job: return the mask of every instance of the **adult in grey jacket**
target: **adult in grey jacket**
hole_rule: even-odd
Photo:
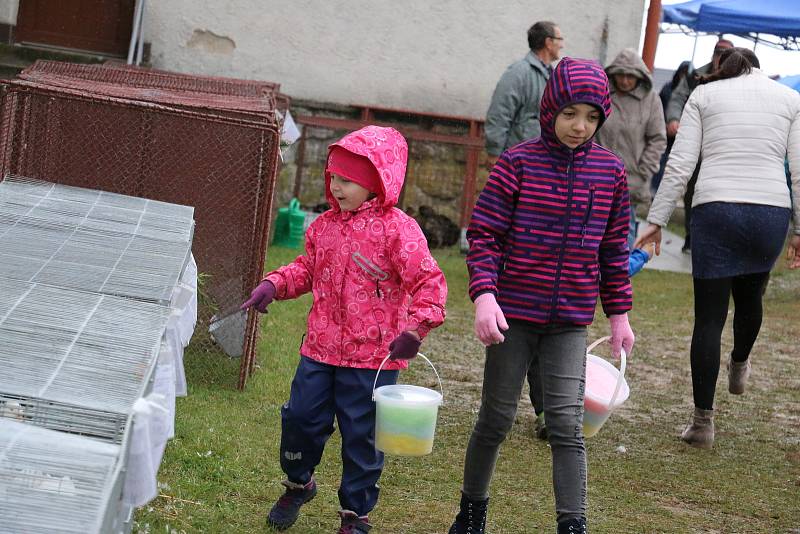
[[[490,103],[485,123],[485,148],[490,157],[489,163],[493,165],[499,155],[516,144],[540,136],[539,113],[539,105],[546,82],[550,74],[551,63],[559,59],[564,40],[560,29],[551,21],[538,21],[530,27],[527,33],[530,50],[524,58],[510,65],[498,81]]]
[[[659,96],[653,89],[652,77],[643,60],[634,49],[626,48],[605,69],[611,83],[612,113],[596,136],[597,142],[615,152],[624,162],[627,174],[631,205],[631,231],[628,244],[632,246],[636,235],[636,214],[645,217],[651,201],[650,182],[654,173],[658,170],[661,156],[666,148],[666,135],[663,110]]]

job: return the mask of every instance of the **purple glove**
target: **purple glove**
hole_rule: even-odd
[[[616,358],[620,358],[620,348],[625,350],[626,356],[630,356],[634,343],[634,334],[629,324],[627,313],[617,315],[611,315],[609,318],[611,329],[611,337],[612,355]]]
[[[268,280],[263,280],[251,293],[250,299],[240,306],[243,311],[253,306],[259,313],[267,313],[267,308],[274,298],[275,297],[276,289],[273,283]]]
[[[408,360],[414,358],[417,354],[421,345],[421,340],[412,333],[408,331],[402,333],[390,343],[389,347],[391,360]]]

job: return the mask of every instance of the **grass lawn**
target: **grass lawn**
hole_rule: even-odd
[[[591,533],[736,533],[797,532],[800,517],[800,271],[787,271],[781,266],[773,274],[765,299],[764,325],[753,352],[753,372],[747,393],[739,397],[728,395],[725,367],[721,369],[716,402],[717,442],[711,452],[689,448],[676,439],[692,409],[688,354],[692,325],[691,277],[685,275],[645,270],[634,279],[635,303],[629,318],[638,339],[627,372],[632,397],[587,444],[589,467],[589,524]],[[185,358],[190,394],[177,402],[176,437],[169,443],[159,474],[161,496],[138,512],[135,532],[205,532],[238,533],[266,532],[265,513],[282,491],[278,452],[280,436],[280,407],[287,399],[311,297],[273,304],[262,322],[258,369],[243,393],[235,390],[239,362],[187,352]],[[376,533],[445,534],[457,510],[464,452],[479,404],[484,351],[472,334],[473,308],[467,297],[464,258],[456,251],[446,250],[435,253],[450,285],[446,325],[432,332],[422,349],[436,365],[444,383],[445,401],[440,410],[434,453],[422,458],[387,457],[378,507],[370,515]],[[503,446],[492,486],[487,530],[493,534],[555,532],[549,447],[532,436],[533,411],[524,395],[515,426]],[[305,507],[291,533],[331,533],[338,528],[336,491],[340,475],[339,437],[333,434],[317,472],[319,495]],[[434,388],[435,378],[423,361],[415,361],[399,380]],[[290,262],[296,252],[275,247],[269,249],[268,268]],[[596,324],[590,328],[590,340],[608,334],[608,324],[600,312]],[[732,346],[730,319],[723,340],[724,359]]]

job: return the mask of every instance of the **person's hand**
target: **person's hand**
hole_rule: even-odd
[[[421,344],[421,340],[418,334],[412,331],[405,331],[392,341],[389,346],[391,360],[408,360],[414,358],[418,353]]]
[[[635,339],[634,334],[629,324],[627,313],[609,316],[609,320],[611,329],[611,340],[612,354],[614,358],[620,358],[620,349],[624,349],[627,357],[631,354]]]
[[[263,280],[251,293],[250,299],[240,306],[243,311],[253,306],[259,313],[266,313],[269,305],[275,297],[276,289],[273,283],[268,280]]]
[[[666,125],[666,130],[667,136],[674,138],[677,134],[679,127],[679,121],[675,120],[671,120]]]
[[[491,293],[483,293],[474,300],[476,305],[474,329],[476,335],[485,346],[502,343],[505,339],[501,331],[508,330],[508,325],[502,311],[497,303],[495,296]]]
[[[648,257],[648,261],[655,255],[656,247],[656,246],[655,242],[649,242],[642,247],[642,250],[646,253]]]
[[[654,244],[655,255],[660,255],[662,235],[661,227],[655,224],[650,223],[640,235],[640,237],[634,242],[634,248],[643,248],[649,244]]]
[[[788,265],[789,269],[795,269],[800,268],[800,235],[795,235],[790,239],[787,251],[787,255]]]

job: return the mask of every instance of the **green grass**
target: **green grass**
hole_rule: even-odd
[[[638,340],[627,373],[632,396],[595,437],[587,440],[589,471],[589,520],[592,533],[743,533],[790,532],[800,521],[800,364],[797,329],[800,322],[800,273],[777,269],[765,297],[765,322],[753,352],[754,370],[747,394],[737,397],[727,394],[727,377],[723,364],[717,391],[717,442],[711,452],[689,448],[676,439],[692,408],[688,354],[692,325],[691,277],[645,270],[634,279],[635,303],[630,319]],[[262,321],[258,368],[244,392],[234,390],[239,362],[188,351],[184,359],[191,391],[177,403],[176,437],[169,443],[159,474],[161,496],[139,511],[134,532],[205,532],[238,533],[265,532],[265,513],[282,491],[279,463],[280,407],[287,399],[311,298],[275,303]],[[379,504],[370,516],[377,533],[445,533],[457,509],[465,449],[479,405],[483,358],[481,347],[472,334],[472,306],[466,296],[466,271],[462,255],[449,249],[436,253],[449,283],[448,317],[444,326],[431,333],[422,349],[435,363],[444,383],[445,402],[440,410],[434,453],[422,458],[387,457]],[[555,531],[549,447],[532,437],[533,413],[524,395],[517,421],[502,450],[492,485],[488,529],[493,534]],[[333,434],[317,472],[320,491],[288,533],[333,533],[338,526],[336,491],[341,471],[339,434]],[[434,387],[435,379],[423,361],[415,361],[400,381]],[[289,262],[296,252],[275,247],[269,250],[268,268]],[[607,334],[607,322],[600,313],[590,332],[591,339]],[[731,348],[730,320],[723,339],[723,355]]]

